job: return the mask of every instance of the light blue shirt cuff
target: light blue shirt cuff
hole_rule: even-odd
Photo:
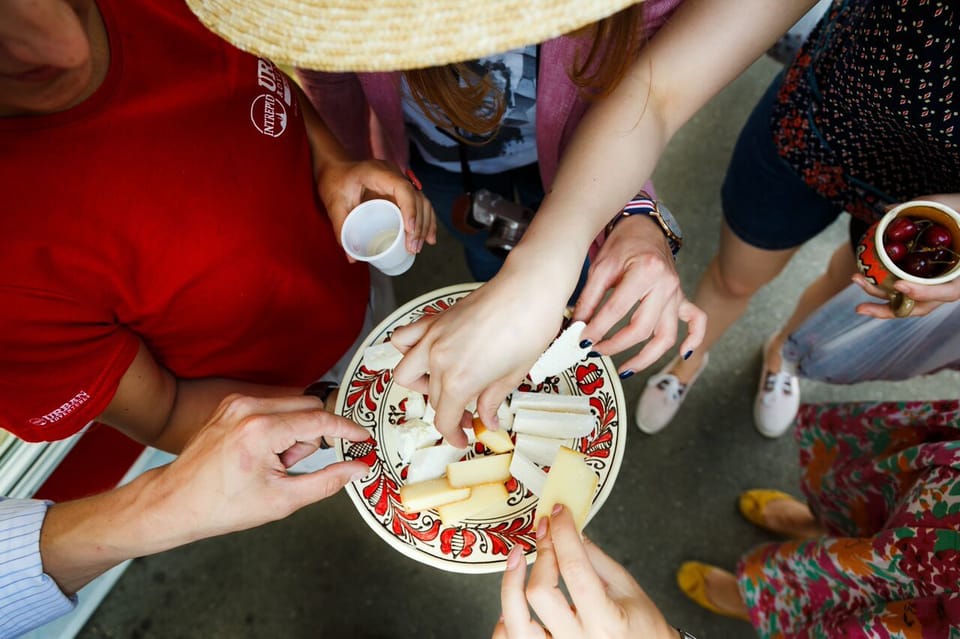
[[[72,611],[77,603],[76,597],[66,597],[54,580],[44,573],[40,553],[40,531],[50,502],[36,500],[8,499],[0,497],[0,637],[15,637],[30,631]]]

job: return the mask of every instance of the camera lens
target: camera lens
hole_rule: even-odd
[[[489,236],[485,244],[488,250],[501,258],[505,258],[510,251],[516,246],[525,231],[527,227],[527,223],[516,220],[499,217],[495,220],[491,227]]]

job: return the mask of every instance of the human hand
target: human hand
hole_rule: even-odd
[[[895,289],[915,301],[915,305],[910,313],[910,317],[927,315],[943,303],[960,300],[960,278],[947,283],[936,285],[926,285],[916,284],[902,280],[898,281],[893,285]],[[851,279],[870,295],[883,299],[884,303],[865,303],[857,305],[856,312],[860,314],[880,319],[896,319],[895,315],[887,302],[889,298],[888,293],[879,287],[870,283],[863,274],[857,274]]]
[[[470,424],[470,415],[463,410],[473,399],[477,399],[477,414],[483,422],[494,429],[498,427],[497,409],[503,400],[523,379],[532,365],[558,332],[566,299],[561,286],[544,285],[543,271],[511,267],[509,261],[495,278],[460,300],[444,313],[429,316],[394,331],[390,341],[406,354],[394,370],[394,380],[403,386],[427,393],[436,411],[434,423],[450,444],[459,447],[467,445],[463,429]]]
[[[702,341],[706,326],[706,314],[684,296],[668,242],[655,222],[646,216],[634,215],[621,220],[604,243],[590,267],[587,281],[575,308],[573,319],[588,322],[582,336],[594,342],[594,350],[611,356],[643,341],[648,341],[639,352],[620,366],[620,371],[640,371],[656,361],[678,340],[678,319],[688,324],[687,335],[680,347],[681,354],[696,349]],[[606,339],[604,335],[620,320],[639,302],[627,325]],[[604,294],[612,288],[612,294],[604,301]]]
[[[420,252],[425,242],[432,245],[436,244],[437,221],[432,205],[423,193],[416,189],[394,164],[378,160],[370,160],[362,162],[327,161],[317,178],[317,188],[331,220],[338,240],[343,222],[351,210],[364,201],[377,197],[394,201],[400,209],[404,222],[407,251],[415,254]]]
[[[580,538],[569,510],[560,506],[551,517],[542,519],[537,534],[537,558],[524,594],[525,569],[522,550],[519,546],[513,549],[508,557],[501,590],[502,617],[495,628],[492,639],[538,639],[548,637],[567,639],[632,639],[638,637],[649,639],[676,639],[678,633],[670,627],[655,605],[626,570],[591,542]],[[572,601],[568,601],[559,586],[562,578]],[[531,619],[530,608],[537,614],[543,625]]]
[[[347,482],[365,476],[369,468],[362,462],[338,462],[316,472],[296,476],[288,475],[285,470],[313,451],[308,449],[287,458],[283,455],[303,442],[317,441],[323,436],[362,441],[370,436],[365,430],[351,421],[324,411],[322,402],[314,397],[255,398],[233,395],[224,400],[209,421],[190,441],[177,459],[161,469],[152,485],[160,511],[171,513],[160,525],[168,527],[169,535],[178,529],[183,532],[176,544],[245,529],[283,518],[302,507],[325,498],[340,490]]]

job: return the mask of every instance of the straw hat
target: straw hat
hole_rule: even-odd
[[[472,59],[544,41],[572,31],[617,12],[639,0],[187,0],[188,5],[206,26],[240,48],[280,63],[327,71],[384,71],[426,67]]]

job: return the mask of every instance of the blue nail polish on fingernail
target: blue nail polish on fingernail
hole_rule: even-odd
[[[580,348],[586,348],[591,347],[593,343],[592,340],[587,339],[583,339],[579,344]]]
[[[619,378],[622,379],[626,379],[634,375],[635,373],[636,372],[631,369],[629,369],[620,373],[619,374]]]
[[[591,351],[588,353],[588,357],[594,358],[603,356],[602,355],[602,354],[597,351]]]
[[[693,350],[688,350],[683,356],[683,360],[688,360],[692,355],[693,354]]]

